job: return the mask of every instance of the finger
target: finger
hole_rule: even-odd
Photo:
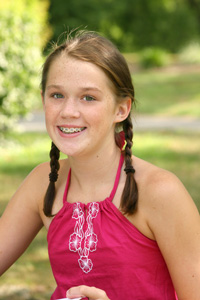
[[[71,299],[75,298],[76,297],[88,297],[89,299],[90,300],[109,300],[109,299],[106,294],[105,291],[102,290],[94,287],[90,287],[83,285],[82,286],[74,287],[68,290],[67,293],[67,297]]]
[[[84,286],[76,286],[78,287],[73,287],[68,290],[66,294],[67,298],[72,299],[76,299],[74,298],[79,299],[83,299],[81,298],[85,297],[82,293],[82,287]]]

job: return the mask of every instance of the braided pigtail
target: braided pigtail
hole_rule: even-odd
[[[136,207],[138,199],[138,191],[136,182],[134,176],[135,170],[132,165],[132,146],[133,132],[132,127],[133,129],[130,113],[127,118],[123,123],[123,130],[125,134],[126,145],[125,148],[124,152],[125,160],[125,167],[124,171],[126,172],[126,180],[124,188],[122,195],[121,203],[121,207],[124,213],[127,214],[133,214],[136,209]]]
[[[45,215],[48,217],[52,217],[52,208],[55,196],[55,191],[56,193],[55,186],[55,182],[57,181],[58,177],[58,171],[60,167],[59,162],[60,152],[53,142],[52,143],[50,153],[50,159],[51,157],[50,163],[51,171],[49,175],[49,186],[48,186],[44,200],[44,206],[43,210]]]

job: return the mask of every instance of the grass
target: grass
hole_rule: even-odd
[[[200,210],[200,188],[199,184],[200,180],[200,175],[197,162],[200,161],[200,133],[187,134],[182,132],[147,132],[136,132],[134,139],[134,145],[133,150],[134,154],[159,166],[167,169],[173,172],[181,179],[192,196],[199,210]],[[47,251],[46,232],[43,228],[23,256],[12,266],[8,272],[3,275],[1,279],[0,300],[6,300],[12,298],[13,300],[34,299],[46,300],[50,298],[51,293],[55,287],[55,283],[50,268]],[[50,144],[50,140],[46,134],[38,133],[25,133],[21,134],[9,134],[2,144],[1,141],[0,154],[1,158],[0,165],[0,211],[3,211],[8,201],[23,179],[30,171],[30,170],[40,162],[48,160],[48,155]]]
[[[183,71],[181,74],[181,69],[177,72],[174,70],[166,72],[167,71],[159,71],[151,69],[148,70],[137,72],[133,75],[133,82],[135,87],[137,104],[137,111],[142,114],[146,114],[168,116],[187,116],[191,117],[200,118],[200,84],[199,86],[200,78],[200,72],[197,72],[194,70],[188,73]]]

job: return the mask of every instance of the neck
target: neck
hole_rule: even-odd
[[[112,183],[117,171],[118,166],[121,154],[121,150],[116,146],[111,149],[110,147],[105,153],[99,153],[95,155],[91,156],[87,158],[80,158],[69,157],[69,161],[71,169],[71,184],[76,185],[81,191],[94,189],[103,183],[104,185]]]

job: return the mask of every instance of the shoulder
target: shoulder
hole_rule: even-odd
[[[41,185],[41,184],[45,186],[49,183],[49,174],[51,171],[49,162],[45,162],[36,166],[29,174],[26,178],[25,181],[30,181],[33,183],[35,183]],[[63,173],[63,169],[67,168],[68,164],[68,160],[67,159],[59,160],[60,168],[58,172],[60,175],[60,173],[62,174]]]
[[[50,166],[49,162],[44,162],[35,167],[28,175],[24,180],[20,186],[16,193],[24,199],[31,199],[33,200],[29,202],[35,203],[37,206],[43,203],[44,196],[46,192],[47,188],[49,184],[49,180]],[[63,168],[64,170],[68,163],[67,160],[60,160],[60,167],[58,180],[56,183],[57,186],[59,186],[61,181],[63,181],[63,178],[62,173],[64,173]]]
[[[183,184],[177,176],[169,171],[158,167],[147,162],[134,157],[136,171],[135,176],[136,181],[138,185],[139,195],[139,200],[138,204],[139,208],[144,214],[147,221],[152,230],[155,230],[155,227],[159,226],[159,219],[161,223],[167,221],[168,223],[179,216],[183,216],[186,212],[192,211],[196,211],[197,209],[191,197],[186,189]]]
[[[177,176],[169,171],[159,168],[155,166],[149,166],[149,170],[144,174],[144,179],[142,183],[143,185],[143,189],[150,202],[157,203],[158,201],[157,205],[162,204],[163,206],[165,201],[173,203],[173,199],[178,195],[182,193],[186,194],[187,192],[185,188],[182,183]]]
[[[31,179],[37,180],[39,181],[42,176],[44,180],[44,177],[43,176],[47,174],[48,175],[50,171],[50,166],[49,162],[45,162],[43,163],[42,163],[38,165],[31,171],[27,177],[27,179],[33,180]]]
[[[139,208],[143,213],[148,224],[156,239],[158,234],[164,234],[164,230],[171,230],[177,222],[180,224],[184,222],[185,218],[199,218],[199,214],[197,209],[191,197],[181,181],[176,175],[168,171],[136,158],[136,164],[138,167],[138,175],[136,176],[136,180],[138,184],[139,196]]]
[[[176,175],[169,171],[158,167],[152,164],[137,158],[135,158],[136,164],[135,169],[136,167],[136,179],[141,196],[143,201],[147,201],[146,205],[147,204],[151,204],[164,205],[164,202],[167,200],[168,203],[174,203],[173,199],[177,198],[177,195],[181,195],[190,196],[180,180]]]
[[[47,186],[48,185],[50,169],[50,166],[48,162],[46,162],[40,164],[33,169],[24,180],[21,185],[20,187],[24,192],[27,188],[31,193],[36,194],[43,191]]]

